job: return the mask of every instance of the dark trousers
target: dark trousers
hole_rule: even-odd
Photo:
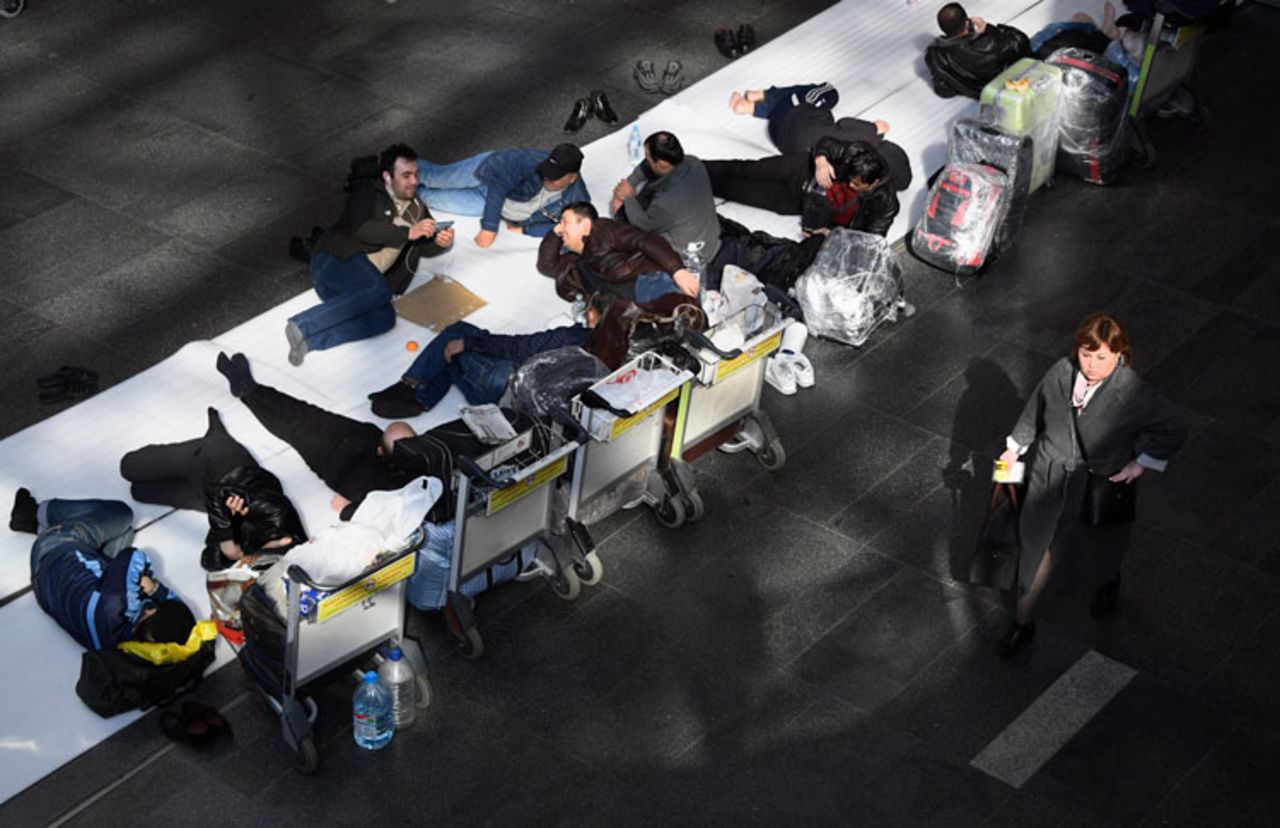
[[[779,145],[779,133],[783,119],[796,107],[804,105],[817,109],[831,110],[839,101],[839,93],[829,84],[807,84],[782,87],[771,87],[764,91],[764,100],[755,103],[753,113],[756,117],[768,120],[768,131],[774,145]]]
[[[340,415],[287,395],[269,386],[257,385],[241,399],[263,426],[274,435],[295,449],[310,469],[333,490],[342,492],[341,473],[353,464],[352,452],[363,456],[372,456],[381,433],[377,426]]]
[[[798,215],[802,212],[803,188],[811,174],[808,153],[790,153],[754,160],[725,160],[704,162],[711,181],[713,194],[717,197],[768,210],[783,215]]]
[[[128,453],[121,459],[120,474],[131,483],[131,496],[135,501],[206,512],[206,487],[235,468],[258,465],[250,453],[227,433],[216,411],[209,408],[209,426],[203,437],[179,443],[150,445]]]

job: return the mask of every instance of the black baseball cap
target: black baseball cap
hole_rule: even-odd
[[[557,180],[571,173],[576,173],[580,171],[583,155],[581,151],[576,145],[569,143],[563,143],[556,146],[550,153],[547,158],[538,165],[537,172],[546,180]]]

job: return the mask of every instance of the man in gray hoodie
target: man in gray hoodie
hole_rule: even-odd
[[[677,137],[670,132],[660,131],[648,136],[644,143],[645,160],[638,164],[630,175],[615,186],[611,207],[615,217],[635,227],[665,238],[678,253],[685,256],[693,243],[704,266],[714,259],[720,248],[720,227],[709,177],[703,162],[685,153]]]

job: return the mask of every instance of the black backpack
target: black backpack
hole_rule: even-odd
[[[105,718],[131,710],[164,705],[177,696],[195,689],[202,679],[204,671],[214,659],[214,641],[205,641],[194,655],[174,664],[156,665],[132,654],[115,649],[86,651],[82,657],[81,673],[75,689],[81,700],[96,713]]]

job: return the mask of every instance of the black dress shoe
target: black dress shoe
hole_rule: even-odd
[[[751,23],[744,23],[739,26],[736,37],[739,55],[744,55],[753,50],[757,44],[756,33]]]
[[[717,50],[724,56],[731,59],[738,57],[740,53],[738,43],[733,32],[729,28],[720,27],[715,30],[713,37]]]
[[[564,132],[576,132],[582,128],[590,117],[592,113],[592,102],[590,98],[580,98],[575,103],[572,112],[564,126]]]
[[[604,123],[611,124],[618,122],[618,116],[612,108],[604,90],[593,90],[590,96],[592,111],[595,117]]]
[[[1089,611],[1092,618],[1097,619],[1105,617],[1115,612],[1118,607],[1119,597],[1120,579],[1117,578],[1100,586],[1095,592],[1091,601]]]
[[[1001,658],[1011,658],[1023,644],[1029,644],[1034,640],[1036,628],[1033,620],[1025,624],[1013,623],[997,644],[997,651]]]

